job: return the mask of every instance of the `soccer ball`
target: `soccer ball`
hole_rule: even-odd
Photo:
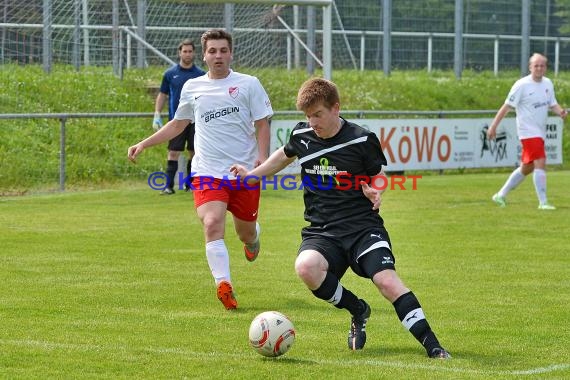
[[[266,311],[256,316],[251,323],[249,331],[249,341],[254,350],[263,356],[274,357],[285,354],[291,347],[295,340],[295,330],[293,324],[284,314],[274,311]]]

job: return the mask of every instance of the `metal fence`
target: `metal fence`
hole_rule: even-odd
[[[59,130],[59,190],[64,192],[66,187],[67,155],[66,151],[67,145],[67,133],[66,122],[76,119],[106,119],[129,118],[151,118],[154,113],[40,113],[36,114],[26,113],[20,114],[0,114],[0,120],[25,120],[42,119],[59,120],[60,125]],[[497,110],[469,110],[439,111],[379,111],[357,110],[348,110],[343,112],[343,116],[351,116],[355,118],[364,118],[372,116],[379,116],[383,117],[388,116],[424,116],[440,118],[459,115],[489,115],[494,114]],[[292,116],[302,118],[302,113],[297,111],[275,111],[274,117]]]
[[[76,65],[113,65],[118,74],[123,67],[163,64],[176,57],[176,42],[187,37],[199,41],[200,34],[209,27],[224,27],[233,30],[238,53],[235,57],[237,66],[305,68],[314,70],[315,60],[322,58],[323,43],[322,14],[312,6],[292,5],[276,7],[266,1],[232,3],[165,0],[0,0],[0,63],[43,63],[47,67],[51,62]],[[548,55],[555,71],[570,69],[570,38],[567,33],[569,21],[563,15],[570,10],[563,0],[361,0],[334,0],[333,4],[332,29],[332,64],[334,69],[381,69],[388,73],[392,69],[456,70],[459,75],[462,69],[487,70],[526,69],[526,58],[535,51]]]
[[[59,187],[60,191],[65,191],[66,167],[66,125],[67,121],[72,119],[99,118],[151,118],[153,114],[145,113],[55,113],[27,114],[23,113],[21,114],[0,114],[0,120],[20,119],[20,120],[43,119],[56,119],[60,121],[59,150]]]

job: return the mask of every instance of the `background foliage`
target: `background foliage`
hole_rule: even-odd
[[[151,121],[156,87],[165,67],[126,71],[123,81],[116,78],[108,67],[92,67],[76,72],[69,66],[55,66],[51,74],[45,74],[39,66],[1,65],[0,70],[0,113],[86,113],[149,112],[149,118],[123,119],[75,119],[67,121],[67,171],[66,186],[101,186],[127,180],[143,181],[151,172],[164,169],[166,146],[150,149],[141,156],[136,166],[126,160],[127,148],[152,132]],[[496,110],[501,105],[518,74],[505,72],[497,77],[487,72],[466,72],[461,80],[455,79],[452,72],[437,71],[429,74],[424,71],[394,71],[389,78],[377,71],[338,70],[333,72],[333,79],[341,90],[342,110],[422,110],[426,111],[451,110]],[[53,119],[19,120],[0,120],[0,193],[19,193],[58,188],[59,178],[59,137],[60,121]],[[275,110],[294,111],[297,89],[307,77],[305,72],[266,69],[255,71],[269,94]],[[563,105],[570,105],[570,74],[562,73],[554,80],[558,101]],[[570,140],[565,127],[564,162],[570,161]]]

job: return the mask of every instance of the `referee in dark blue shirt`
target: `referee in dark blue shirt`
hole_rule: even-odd
[[[162,127],[161,112],[168,98],[169,121],[173,118],[179,103],[181,93],[184,83],[189,79],[198,77],[204,75],[205,71],[195,65],[194,66],[195,46],[192,40],[188,39],[184,39],[178,46],[179,63],[165,71],[162,80],[159,93],[155,102],[155,107],[153,127],[156,131]],[[166,172],[168,179],[167,187],[160,193],[163,195],[170,195],[175,193],[174,186],[174,180],[178,170],[178,160],[181,152],[187,149],[188,153],[187,173],[190,177],[191,169],[191,163],[194,152],[194,137],[195,131],[194,124],[191,122],[181,134],[169,141],[168,146],[168,152]]]

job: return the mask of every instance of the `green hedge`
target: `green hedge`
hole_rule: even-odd
[[[165,67],[126,71],[122,80],[114,76],[110,67],[82,68],[78,73],[70,66],[55,66],[50,74],[45,74],[40,66],[0,65],[0,113],[85,113],[152,112],[155,92]],[[518,73],[502,73],[497,77],[487,72],[464,72],[462,79],[458,81],[451,72],[396,71],[386,78],[381,71],[333,71],[333,79],[340,88],[342,108],[347,110],[440,110],[499,109]],[[67,153],[66,160],[66,186],[103,186],[110,183],[132,179],[137,181],[144,180],[150,172],[165,169],[166,147],[151,149],[141,156],[136,166],[126,160],[126,148],[152,132],[150,118],[118,119],[73,119],[66,122]],[[18,119],[14,120],[0,120],[0,194],[19,193],[41,189],[57,189],[59,182],[59,119],[40,119],[30,120]],[[308,75],[303,71],[290,72],[274,69],[264,69],[255,72],[270,95],[274,110],[294,110],[297,90]],[[562,72],[554,81],[559,102],[564,106],[570,106],[570,75]],[[570,160],[570,144],[565,127],[564,146],[564,162]]]

